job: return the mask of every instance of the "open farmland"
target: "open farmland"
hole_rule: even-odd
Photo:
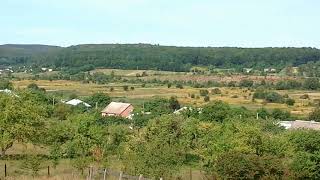
[[[34,83],[47,90],[47,92],[62,92],[68,94],[74,93],[80,96],[88,96],[97,92],[101,92],[106,93],[112,97],[119,100],[124,100],[139,106],[142,106],[143,102],[155,97],[161,97],[168,98],[175,95],[181,103],[185,105],[201,106],[207,103],[203,101],[203,98],[199,93],[200,89],[205,89],[201,88],[185,87],[181,89],[173,87],[169,88],[166,86],[154,84],[148,84],[144,87],[141,87],[141,84],[111,83],[102,85],[90,83],[86,84],[80,82],[61,80],[52,81],[40,80],[36,81],[32,80],[23,80],[19,81],[14,81],[14,86],[17,88],[26,88],[29,84]],[[289,90],[282,90],[277,92],[283,95],[287,94],[289,97],[293,98],[296,102],[294,106],[287,106],[286,104],[270,103],[265,103],[261,100],[252,101],[252,94],[255,92],[244,88],[231,88],[225,87],[221,88],[222,94],[217,94],[215,95],[209,94],[210,100],[220,100],[235,106],[243,106],[249,109],[255,110],[263,107],[269,109],[279,108],[290,111],[292,114],[300,116],[306,116],[314,108],[308,105],[315,99],[320,99],[320,93],[315,91]],[[124,84],[130,87],[134,87],[134,90],[125,91],[123,88]],[[311,99],[299,99],[302,94],[308,94]],[[195,98],[190,98],[191,94],[195,94]],[[110,91],[111,87],[113,87],[114,91]],[[207,88],[209,91],[213,88]]]

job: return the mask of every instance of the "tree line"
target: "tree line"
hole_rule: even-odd
[[[26,65],[30,66],[35,69],[45,66],[60,70],[68,71],[73,73],[86,71],[98,68],[140,69],[149,69],[175,71],[188,71],[194,66],[209,66],[219,68],[237,68],[242,70],[242,68],[253,68],[263,70],[263,68],[274,68],[279,70],[289,66],[297,66],[311,62],[315,62],[320,60],[320,50],[313,48],[247,48],[225,47],[218,48],[214,47],[184,47],[164,46],[145,44],[101,44],[99,45],[83,45],[71,46],[66,48],[46,46],[24,46],[18,45],[4,46],[0,46],[0,64],[7,65],[17,65],[21,66]]]

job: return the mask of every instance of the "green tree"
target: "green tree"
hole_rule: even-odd
[[[320,83],[318,78],[307,78],[304,82],[303,86],[305,86],[303,87],[309,90],[315,90],[319,88],[320,87]]]
[[[231,110],[231,109],[229,105],[221,101],[216,101],[214,102],[209,104],[204,107],[201,114],[200,113],[200,118],[201,120],[205,121],[214,122],[212,121],[222,122],[228,118],[230,114]]]
[[[143,132],[139,138],[135,138],[130,141],[126,159],[128,159],[126,167],[132,171],[136,171],[138,173],[144,174],[151,177],[158,177],[168,178],[177,173],[182,167],[186,157],[186,145],[182,142],[184,142],[184,130],[182,129],[185,119],[179,116],[166,115],[161,117],[156,118],[148,123],[148,125],[142,130]]]
[[[223,154],[218,158],[217,163],[217,171],[220,177],[226,179],[265,179],[263,178],[272,179],[282,179],[284,176],[284,168],[282,164],[281,160],[276,157],[269,156],[267,157],[261,157],[254,154],[247,154],[239,152],[228,152]]]
[[[85,100],[87,103],[92,105],[93,106],[97,104],[99,108],[101,108],[107,106],[111,101],[111,99],[109,95],[108,94],[100,93],[96,93],[90,96]]]
[[[13,143],[17,141],[22,142],[30,142],[39,140],[45,131],[44,120],[45,112],[44,108],[33,103],[29,101],[23,101],[22,98],[14,97],[2,94],[0,94],[0,146],[1,155],[4,156],[7,150],[12,147]]]

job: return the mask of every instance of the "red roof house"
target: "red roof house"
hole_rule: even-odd
[[[128,103],[115,102],[111,102],[110,104],[101,111],[102,116],[118,116],[126,118],[129,118],[133,110],[134,109],[132,105]]]

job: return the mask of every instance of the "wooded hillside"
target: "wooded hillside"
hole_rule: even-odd
[[[0,65],[22,65],[45,66],[55,68],[73,68],[86,70],[98,67],[102,68],[141,69],[151,69],[175,71],[189,71],[192,66],[211,66],[219,68],[254,68],[259,69],[272,67],[279,69],[289,66],[296,66],[307,63],[320,60],[320,50],[313,48],[245,48],[223,47],[219,48],[207,47],[184,47],[164,46],[145,44],[101,44],[97,45],[80,45],[63,48],[62,47],[39,45],[4,45],[0,46]]]

